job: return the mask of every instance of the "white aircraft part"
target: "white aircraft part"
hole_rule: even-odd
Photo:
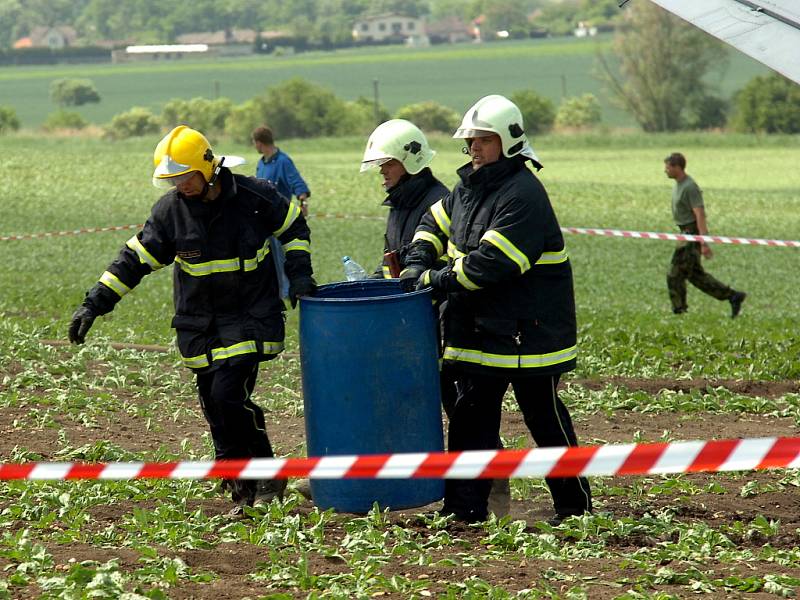
[[[796,83],[800,83],[800,0],[651,0],[656,4],[768,66]]]

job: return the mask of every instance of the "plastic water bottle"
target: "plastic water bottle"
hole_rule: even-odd
[[[345,276],[348,281],[354,281],[364,279],[366,279],[367,275],[366,271],[356,262],[348,256],[343,256],[342,260]]]

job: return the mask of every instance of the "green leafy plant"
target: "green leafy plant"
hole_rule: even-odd
[[[564,99],[558,109],[555,119],[555,126],[559,128],[570,128],[574,129],[589,128],[597,125],[602,121],[601,109],[600,105],[596,97],[592,94],[584,94],[583,96]]]
[[[72,129],[79,130],[84,128],[89,124],[81,115],[75,112],[61,110],[50,114],[42,127],[47,131],[51,131],[61,129]]]
[[[140,107],[135,107],[126,112],[116,115],[105,129],[105,133],[108,138],[116,140],[153,134],[160,132],[160,123],[156,116],[147,109]]]
[[[547,98],[532,90],[521,90],[512,94],[510,98],[519,108],[522,114],[525,132],[529,134],[541,134],[550,130],[554,123],[556,114],[554,104]]]
[[[20,126],[20,122],[14,109],[8,106],[0,106],[0,135],[18,130]]]
[[[183,124],[187,125],[202,132],[208,136],[220,135],[224,130],[226,120],[232,111],[233,103],[229,98],[221,98],[214,100],[199,97],[189,100],[173,99],[166,103],[162,111],[161,119],[164,126],[170,128]]]
[[[776,73],[757,76],[736,94],[734,101],[735,110],[732,125],[737,131],[771,133],[800,133],[800,86]]]

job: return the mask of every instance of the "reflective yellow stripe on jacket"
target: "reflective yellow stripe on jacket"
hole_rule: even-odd
[[[500,233],[494,230],[487,230],[482,237],[481,240],[489,243],[495,246],[505,255],[519,266],[521,273],[525,272],[531,268],[530,262],[527,256],[509,240]],[[568,261],[568,257],[565,247],[561,251],[543,252],[540,257],[534,264],[537,265],[549,265],[562,263]]]
[[[531,268],[530,262],[526,255],[520,250],[507,238],[500,233],[494,230],[487,230],[482,237],[480,241],[485,241],[497,247],[502,253],[519,266],[521,273],[524,273]]]
[[[437,258],[441,256],[444,252],[444,248],[442,243],[440,239],[434,234],[426,231],[416,231],[412,239],[412,243],[419,240],[423,240],[429,242],[434,245],[437,253]]]
[[[486,353],[479,350],[451,347],[447,346],[444,350],[443,359],[471,363],[489,367],[508,368],[535,368],[551,366],[570,361],[577,357],[577,345],[572,347],[554,352],[542,354],[505,355]]]
[[[240,269],[240,258],[235,258],[218,260],[199,263],[190,263],[179,257],[176,257],[175,261],[182,271],[192,276],[200,277],[216,273],[231,272],[236,271]]]
[[[247,340],[230,346],[215,348],[210,351],[211,361],[222,360],[246,354],[257,353],[259,345],[261,345],[263,354],[277,354],[284,350],[284,343],[268,341],[258,342],[251,340]],[[182,361],[185,366],[190,368],[197,369],[208,367],[210,364],[207,353],[192,357],[182,357]]]
[[[465,257],[467,254],[459,250],[453,243],[449,243],[447,250],[448,257],[452,258],[453,260]]]
[[[463,262],[465,257],[459,257],[453,262],[452,271],[455,272],[457,281],[466,289],[471,290],[475,290],[480,289],[480,286],[471,281],[464,271]]]
[[[258,264],[270,253],[269,237],[263,246],[257,252],[255,258],[245,259],[243,262],[243,269],[247,272],[252,271],[258,268]]]
[[[430,210],[439,228],[449,240],[450,236],[451,220],[449,215],[445,211],[442,200],[439,200],[430,207]]]
[[[191,263],[177,256],[174,260],[181,270],[191,276],[200,277],[216,273],[231,272],[239,270],[241,268],[247,272],[255,270],[270,252],[269,239],[267,239],[262,247],[258,250],[253,258],[247,258],[242,261],[237,257],[198,263]]]
[[[284,254],[293,251],[303,251],[309,253],[311,252],[310,247],[310,242],[307,240],[299,239],[295,239],[283,245]]]
[[[278,237],[288,229],[302,212],[299,206],[293,202],[290,202],[286,217],[283,223],[279,229],[273,232],[274,237]]]
[[[565,248],[559,251],[549,252],[543,252],[538,260],[536,261],[535,265],[547,265],[565,263],[568,259],[568,255]]]
[[[133,250],[137,255],[141,263],[150,266],[153,271],[163,268],[164,265],[154,258],[147,250],[135,235],[126,242],[126,246]]]
[[[132,290],[125,284],[117,277],[109,271],[105,271],[100,277],[99,282],[103,284],[122,297]]]

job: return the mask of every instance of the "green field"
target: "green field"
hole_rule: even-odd
[[[610,104],[607,94],[595,76],[595,53],[598,48],[609,49],[609,37],[597,41],[567,38],[477,45],[471,44],[447,45],[421,49],[391,47],[341,50],[336,52],[199,61],[153,62],[117,65],[88,65],[48,67],[9,67],[0,69],[0,104],[13,106],[25,127],[37,127],[57,108],[49,99],[49,82],[59,78],[91,78],[103,99],[99,104],[80,107],[76,110],[90,122],[104,125],[116,114],[135,106],[145,106],[157,114],[170,98],[214,97],[216,92],[239,103],[263,92],[267,87],[292,77],[301,77],[328,87],[343,99],[352,100],[362,96],[373,98],[373,80],[378,79],[380,100],[391,111],[416,101],[434,100],[461,112],[478,98],[489,93],[509,94],[521,89],[534,89],[558,103],[563,95],[574,96],[589,92],[601,99],[604,122],[614,126],[633,126],[634,122],[627,114]],[[754,76],[766,73],[766,68],[741,54],[730,51],[730,64],[725,69],[710,74],[709,82],[727,98]]]
[[[244,521],[228,522],[222,516],[229,506],[208,482],[0,482],[0,598],[120,598],[125,591],[133,598],[519,598],[663,599],[692,597],[789,598],[800,588],[800,517],[797,513],[798,470],[763,473],[701,474],[592,479],[597,512],[553,528],[541,522],[551,508],[546,488],[537,480],[513,480],[512,517],[455,529],[439,518],[377,511],[358,517],[321,511],[295,494]],[[565,238],[575,275],[580,351],[577,371],[566,375],[562,397],[571,409],[581,443],[624,443],[716,438],[800,435],[797,249],[719,246],[707,267],[715,276],[749,293],[741,317],[731,321],[728,306],[689,289],[689,314],[672,316],[664,282],[673,243],[571,235]],[[209,459],[212,450],[190,377],[174,353],[111,349],[110,342],[172,345],[170,268],[146,278],[111,314],[97,320],[85,347],[64,347],[46,341],[65,339],[70,314],[132,232],[124,231],[0,243],[0,461]],[[533,142],[546,167],[541,173],[562,225],[674,232],[669,207],[671,181],[663,175],[663,157],[676,149],[688,155],[688,170],[704,189],[711,232],[733,236],[797,239],[800,227],[798,138],[720,135],[546,136]],[[150,184],[154,138],[118,142],[69,138],[46,144],[32,134],[4,138],[0,176],[7,189],[0,207],[0,236],[143,222],[159,193]],[[363,139],[287,140],[281,145],[291,154],[312,189],[311,218],[313,263],[320,284],[342,279],[340,257],[348,253],[369,269],[380,260],[385,211],[376,173],[358,174]],[[267,413],[268,429],[279,455],[301,456],[305,454],[296,311],[287,321],[287,357],[264,365],[256,392]],[[457,140],[434,136],[434,171],[450,186],[463,159]],[[531,446],[511,398],[505,405],[503,436],[509,447]],[[251,148],[222,145],[216,151],[255,157]],[[371,217],[367,219],[326,219],[321,213]]]

